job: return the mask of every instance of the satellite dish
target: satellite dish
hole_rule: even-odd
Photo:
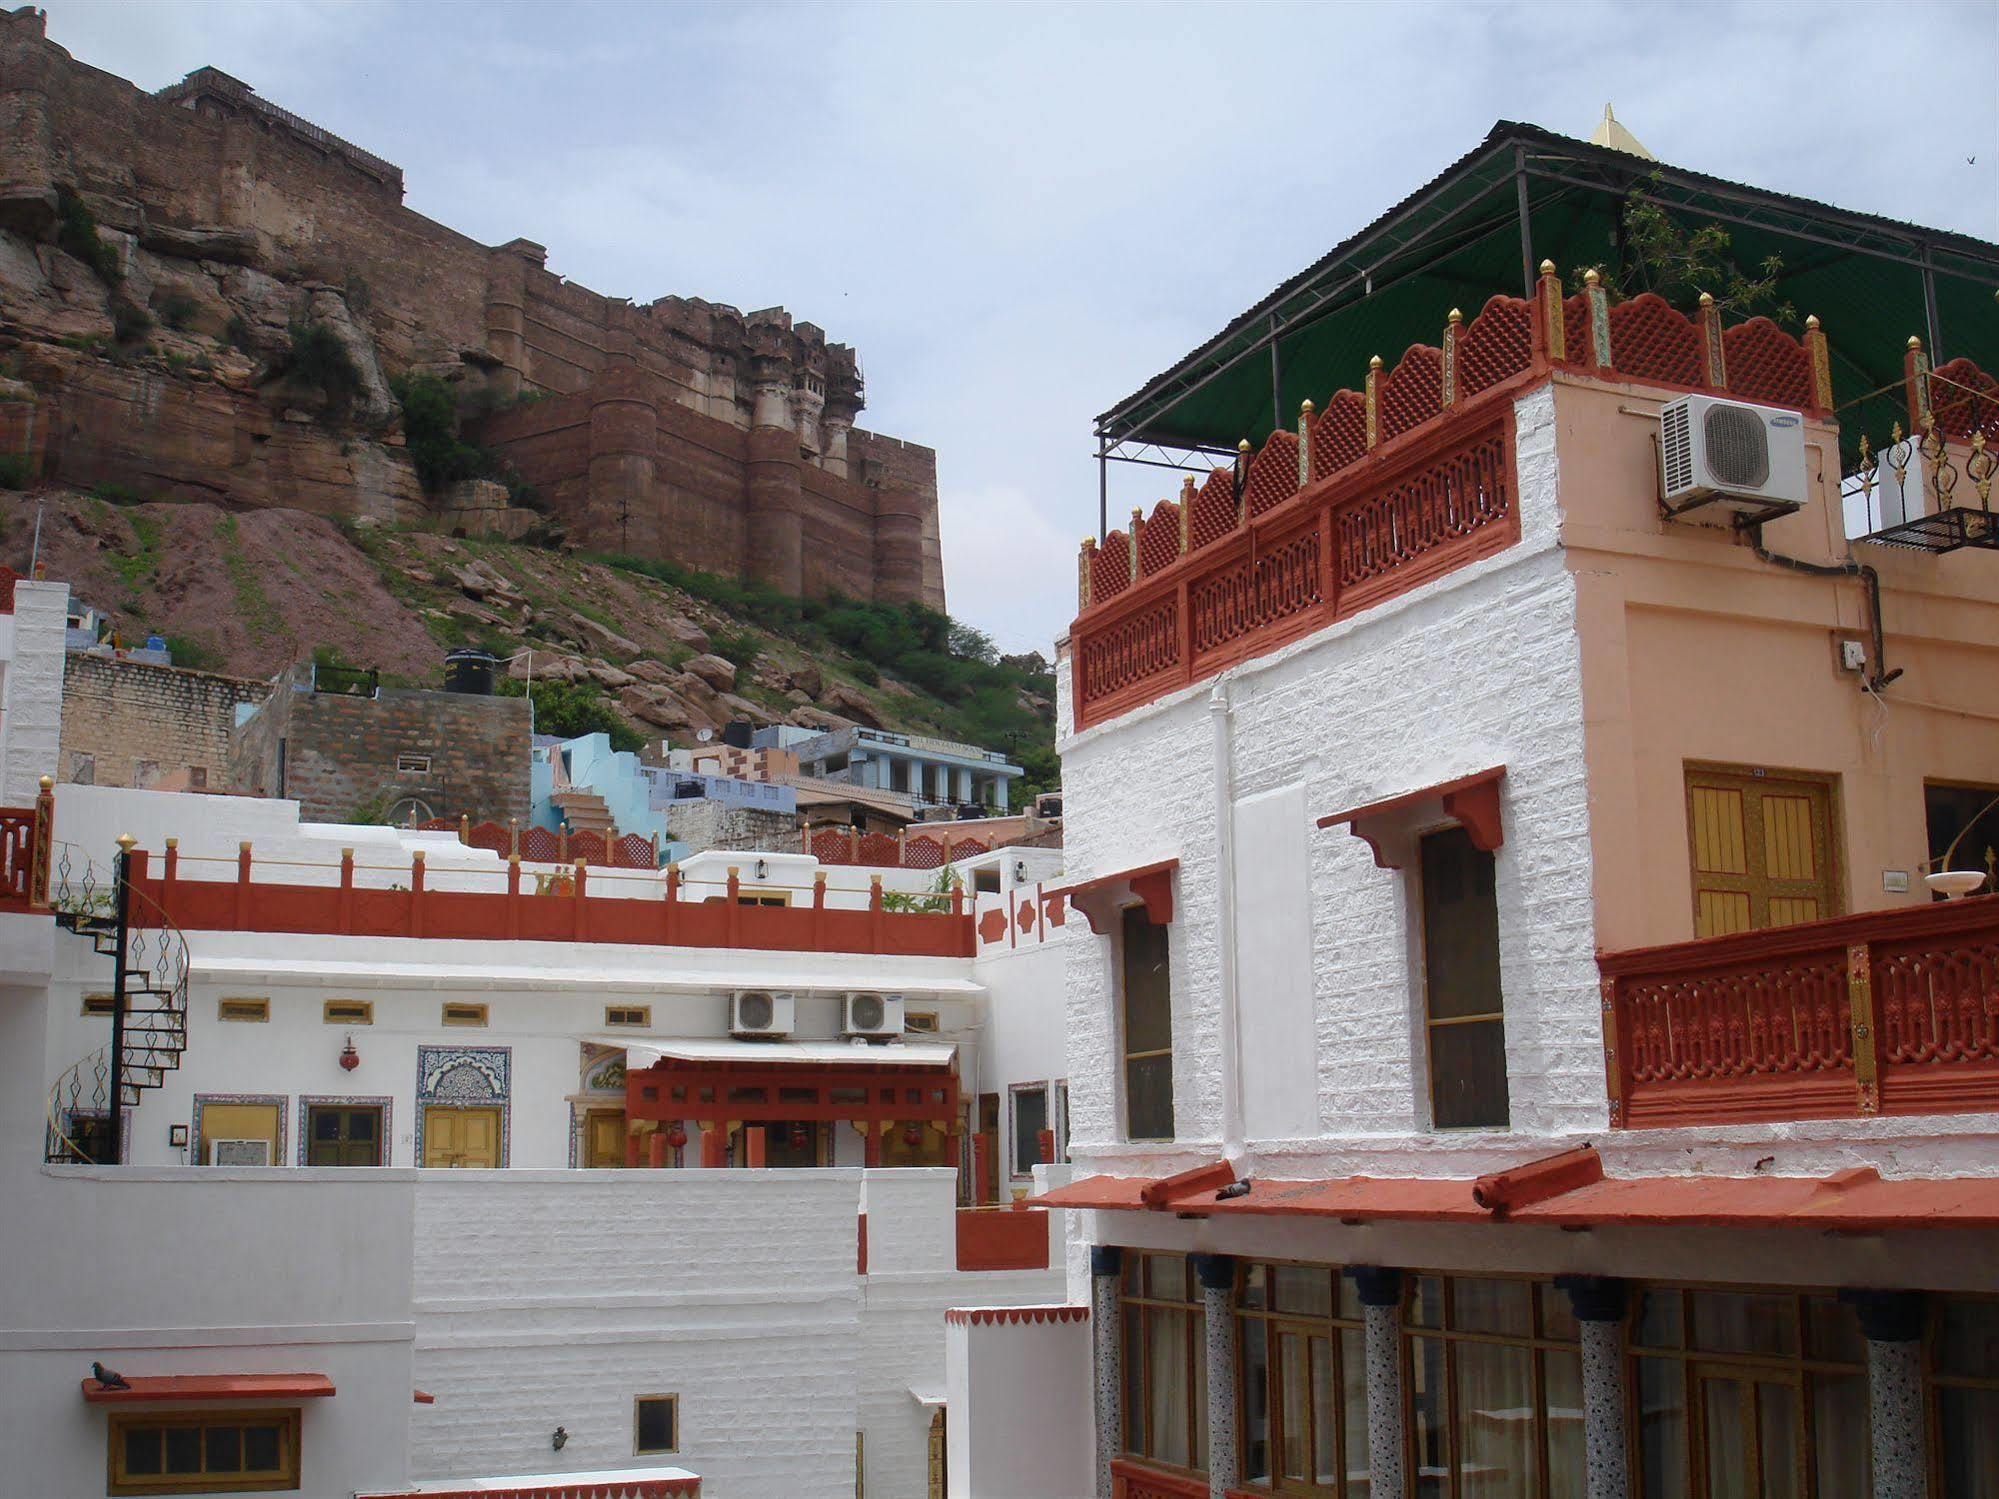
[[[714,736],[714,732],[712,729],[704,728],[697,732],[697,741],[704,744],[712,740]]]

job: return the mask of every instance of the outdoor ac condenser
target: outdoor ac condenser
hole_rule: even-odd
[[[1806,497],[1802,417],[1796,412],[1703,395],[1687,395],[1666,404],[1659,413],[1663,504],[1672,517],[1712,504],[1753,519],[1770,519],[1799,509]]]
[[[210,1164],[217,1166],[270,1166],[271,1141],[260,1138],[217,1138],[210,1143]]]
[[[731,997],[730,1032],[738,1036],[763,1037],[782,1037],[791,1034],[794,1024],[795,997],[792,993],[755,990],[733,992]]]
[[[868,991],[857,991],[844,994],[842,1034],[849,1036],[898,1036],[903,1032],[905,999],[903,995]]]

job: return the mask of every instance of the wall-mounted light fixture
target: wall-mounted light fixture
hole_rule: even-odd
[[[754,875],[757,880],[762,881],[768,879],[768,867],[767,860],[760,858],[755,862]]]
[[[339,1065],[343,1071],[351,1071],[358,1067],[360,1060],[350,1034],[345,1039],[344,1045],[338,1059]]]

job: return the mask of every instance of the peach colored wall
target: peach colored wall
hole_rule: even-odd
[[[1839,639],[1867,639],[1868,623],[1861,580],[1807,576],[1764,562],[1727,525],[1663,521],[1659,514],[1655,419],[1660,392],[1556,375],[1556,405],[1564,547],[1577,585],[1599,945],[1611,951],[1694,936],[1684,781],[1689,760],[1813,771],[1834,775],[1844,910],[1863,910],[1923,902],[1922,866],[1928,855],[1923,804],[1924,780],[1999,784],[1999,555],[1973,551],[1940,557],[1842,540],[1833,428],[1807,424],[1807,507],[1765,527],[1768,549],[1817,562],[1856,560],[1876,567],[1882,583],[1887,667],[1905,672],[1877,698],[1860,691],[1860,674],[1839,669]],[[1884,893],[1883,870],[1908,871],[1910,894]]]

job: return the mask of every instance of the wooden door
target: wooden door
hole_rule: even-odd
[[[500,1113],[497,1107],[468,1108],[432,1105],[426,1108],[424,1159],[425,1167],[495,1167],[499,1166]]]
[[[626,1166],[626,1119],[622,1110],[591,1110],[586,1113],[584,1166],[591,1169],[620,1168]]]
[[[316,1167],[337,1166],[378,1166],[384,1164],[380,1106],[313,1105],[308,1107],[304,1126],[307,1131],[309,1165]]]
[[[1688,823],[1696,937],[1705,937],[1811,921],[1839,914],[1841,905],[1831,781],[1798,773],[1690,766],[1687,771]]]

